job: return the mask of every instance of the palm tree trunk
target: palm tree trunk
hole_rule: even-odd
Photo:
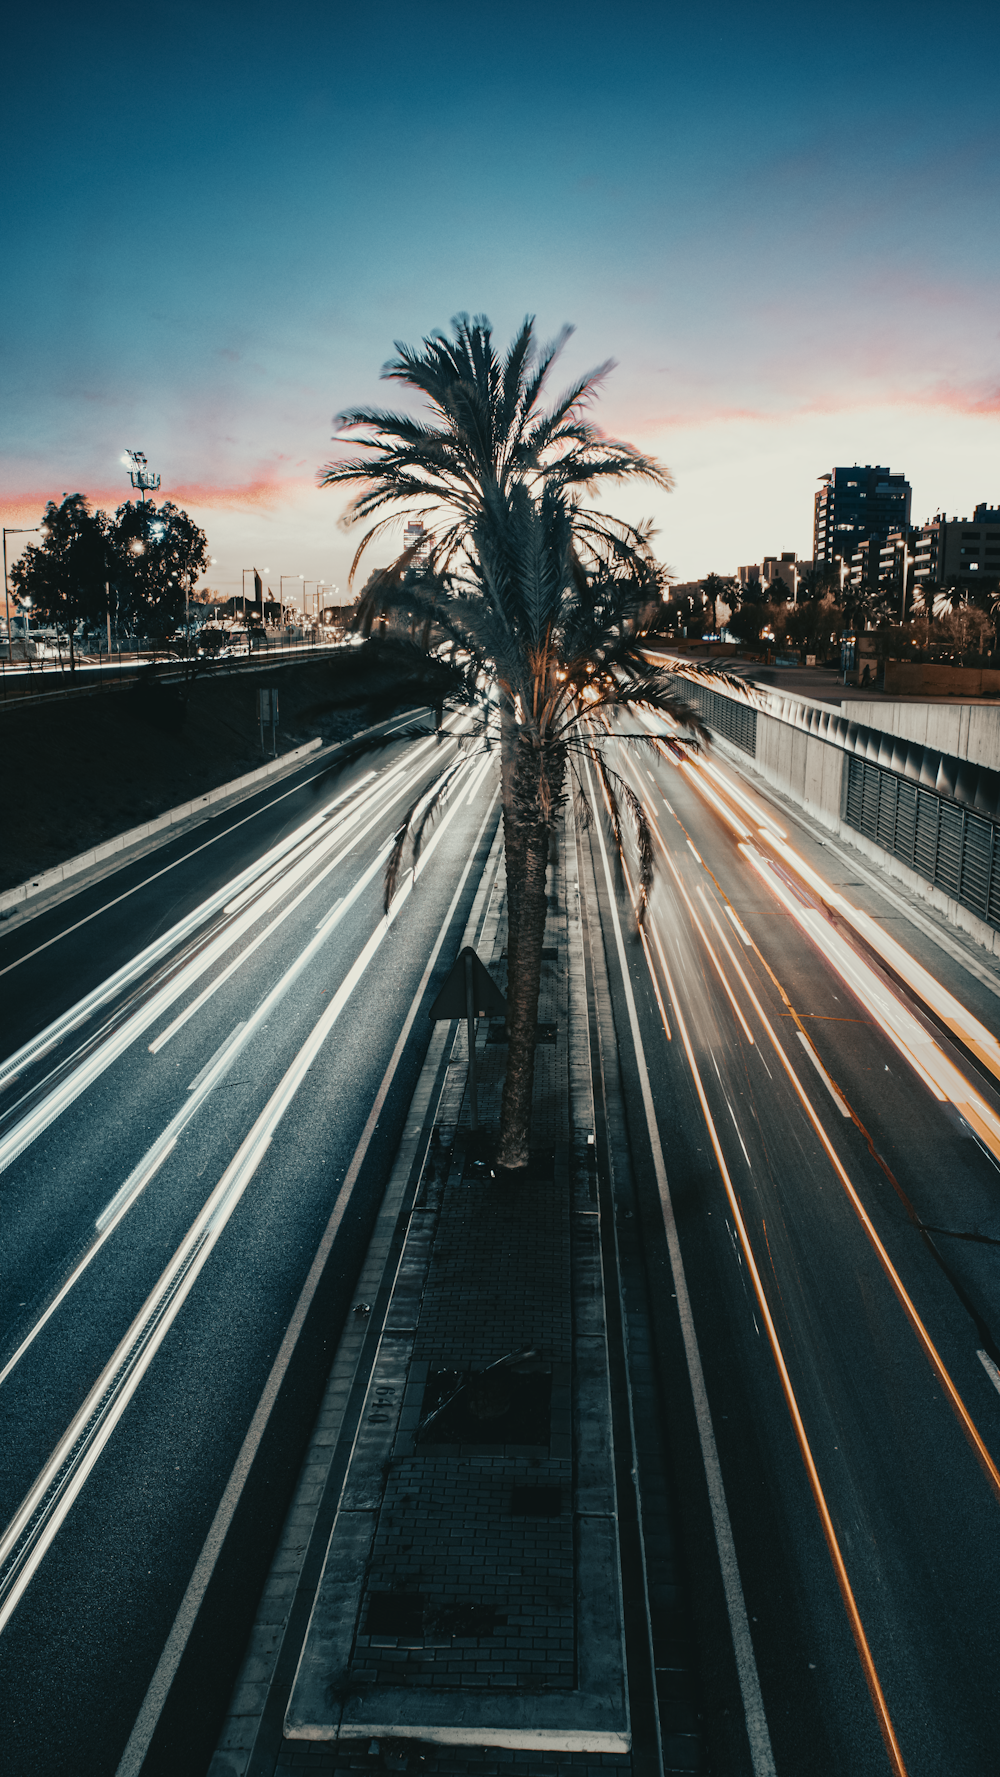
[[[541,961],[547,910],[546,878],[553,813],[558,804],[558,787],[543,783],[547,763],[550,777],[552,762],[522,739],[509,764],[508,794],[504,802],[504,822],[508,920],[508,978],[507,997],[508,1055],[502,1102],[498,1166],[506,1171],[523,1170],[528,1165]],[[562,763],[557,766],[561,780]],[[543,797],[543,787],[551,793]]]

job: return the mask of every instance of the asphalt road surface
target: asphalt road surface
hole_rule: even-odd
[[[616,883],[600,832],[591,832],[667,1399],[675,1476],[685,1522],[688,1590],[700,1625],[713,1770],[835,1777],[903,1770],[915,1777],[994,1777],[1000,1766],[1000,1710],[995,1675],[1000,1633],[1000,1093],[1000,1002],[917,930],[839,850],[805,830],[722,759],[689,763],[622,742],[617,761],[653,821],[659,863],[644,941],[632,917],[638,870]],[[979,1018],[953,1038],[904,985],[897,944]],[[676,1405],[690,1392],[692,1361],[703,1373],[702,1419]],[[714,1444],[723,1504],[704,1479]]]
[[[499,814],[494,767],[446,737],[398,741],[335,776],[310,767],[0,938],[4,1062],[0,1063],[0,1180],[4,1209],[0,1400],[3,1422],[0,1521],[0,1640],[6,1773],[115,1773],[156,1674],[168,1708],[188,1725],[190,1771],[206,1765],[297,1470],[430,1033],[427,1009],[450,968]],[[445,795],[425,831],[416,873],[408,856],[388,921],[383,914],[384,861],[405,809],[445,778]]]

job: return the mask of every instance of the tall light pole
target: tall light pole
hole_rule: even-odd
[[[159,490],[160,484],[160,475],[151,471],[148,466],[147,458],[142,451],[127,450],[124,457],[133,464],[130,473],[130,481],[133,488],[142,492],[141,505],[146,506],[146,492]]]
[[[284,604],[283,589],[284,581],[299,578],[302,576],[286,575],[282,575],[279,579],[279,601],[282,607],[282,612],[284,612]]]
[[[33,534],[41,531],[47,527],[42,525],[35,527],[3,527],[3,555],[4,577],[5,609],[8,649],[8,659],[11,642],[10,629],[9,594],[6,540],[8,534]]]

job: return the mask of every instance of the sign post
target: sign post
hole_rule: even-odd
[[[269,722],[271,729],[272,756],[276,756],[276,728],[278,716],[278,689],[258,689],[258,712],[262,755],[264,751],[264,724]]]
[[[430,1009],[430,1018],[435,1021],[465,1016],[467,1027],[469,1065],[470,1122],[472,1130],[479,1130],[475,1046],[475,1019],[493,1013],[506,1016],[506,1001],[473,948],[468,946],[462,950],[444,986]]]

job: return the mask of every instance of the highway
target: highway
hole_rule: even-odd
[[[632,919],[636,872],[616,881],[598,828],[591,835],[657,1330],[675,1482],[685,1526],[688,1589],[701,1640],[711,1739],[721,1771],[846,1777],[891,1771],[917,1777],[993,1777],[1000,1766],[995,1656],[1000,1642],[1000,1131],[1000,1001],[908,921],[867,872],[772,802],[717,753],[623,741],[611,750],[653,824],[659,869],[642,941]]]
[[[425,1013],[451,965],[499,815],[495,767],[452,734],[397,740],[335,774],[309,766],[0,937],[3,1041],[0,1064],[0,1175],[5,1227],[0,1335],[0,1648],[5,1772],[114,1774],[153,1680],[190,1727],[192,1772],[208,1763],[207,1725],[227,1698],[312,1421],[431,1028]],[[408,856],[388,918],[383,913],[384,865],[404,812],[435,786],[444,791],[414,867]]]

